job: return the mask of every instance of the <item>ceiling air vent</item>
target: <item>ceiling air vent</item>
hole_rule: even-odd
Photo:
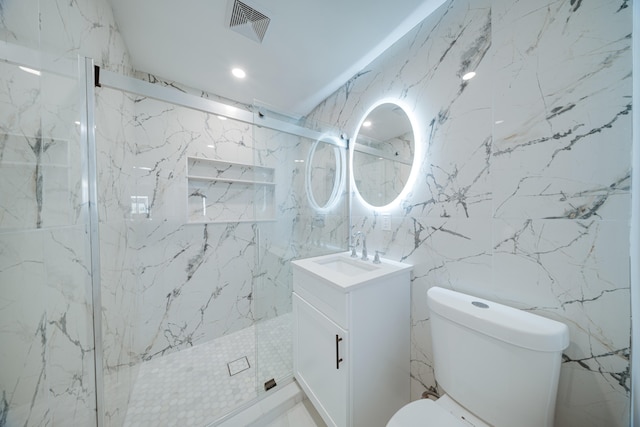
[[[232,6],[229,27],[233,30],[259,43],[263,41],[266,32],[270,22],[270,18],[247,4],[238,0],[234,0]]]

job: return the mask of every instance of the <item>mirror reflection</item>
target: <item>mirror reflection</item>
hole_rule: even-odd
[[[310,150],[307,165],[307,175],[306,179],[307,189],[307,193],[311,206],[316,210],[322,210],[330,208],[340,195],[340,188],[343,181],[343,152],[336,144],[340,142],[333,141],[330,137],[325,137],[320,139],[315,142]]]
[[[372,109],[363,121],[358,131],[353,150],[352,171],[357,190],[365,202],[374,207],[386,206],[395,200],[402,192],[410,175],[414,157],[415,139],[411,122],[404,109],[395,103],[385,102]]]

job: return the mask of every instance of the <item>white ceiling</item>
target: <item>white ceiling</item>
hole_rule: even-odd
[[[257,101],[273,110],[292,116],[304,116],[317,105],[445,1],[439,0],[240,0],[271,18],[262,44],[229,29],[230,0],[110,0],[117,24],[131,55],[134,67],[138,70],[247,104]],[[243,81],[231,76],[230,69],[238,66],[244,68],[248,75]]]

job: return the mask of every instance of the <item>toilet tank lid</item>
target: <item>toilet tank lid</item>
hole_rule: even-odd
[[[563,323],[497,303],[457,292],[433,286],[427,293],[427,298],[429,309],[440,316],[463,326],[513,345],[533,350],[550,352],[564,350],[569,344],[569,334],[567,326]]]

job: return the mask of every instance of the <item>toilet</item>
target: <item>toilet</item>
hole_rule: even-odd
[[[569,330],[565,324],[527,312],[435,286],[428,291],[427,300],[430,313],[435,379],[445,394],[436,400],[423,399],[407,404],[392,416],[386,427],[553,427],[555,406],[563,350],[569,345]]]

